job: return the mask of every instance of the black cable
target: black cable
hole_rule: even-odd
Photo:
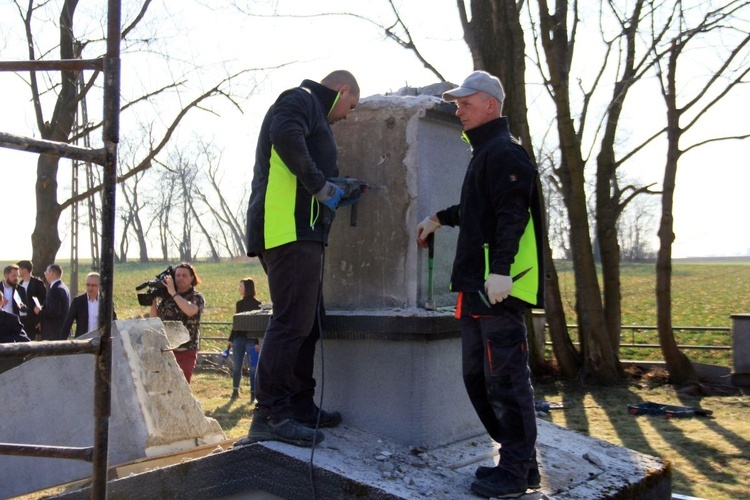
[[[318,406],[318,411],[314,433],[313,441],[309,463],[309,477],[313,500],[317,498],[315,487],[313,469],[313,463],[315,451],[317,443],[316,437],[320,427],[321,416],[323,411],[323,399],[325,379],[324,360],[324,350],[323,341],[324,337],[322,325],[321,312],[322,289],[323,285],[325,256],[325,244],[322,244],[319,283],[316,309],[316,320],[319,336],[321,365],[320,388],[320,394]]]

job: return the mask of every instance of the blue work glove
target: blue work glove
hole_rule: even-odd
[[[314,195],[317,200],[325,205],[334,212],[338,206],[340,201],[344,194],[343,189],[332,183],[327,181],[322,189]]]

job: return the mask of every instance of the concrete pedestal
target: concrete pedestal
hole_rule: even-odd
[[[317,383],[315,399],[318,404],[322,393],[324,409],[340,411],[346,424],[404,445],[431,448],[444,445],[481,434],[484,430],[466,394],[461,375],[461,345],[458,323],[449,311],[399,310],[382,311],[354,311],[328,310],[324,327],[324,337],[316,352],[315,375]],[[233,328],[262,339],[269,318],[269,313],[257,311],[235,315]]]
[[[167,329],[159,319],[114,321],[112,331],[112,395],[109,435],[108,460],[110,466],[137,459],[224,440],[226,436],[214,419],[205,417],[198,401],[194,398],[170,348],[184,342],[188,334],[181,323],[167,323]],[[80,447],[94,445],[94,357],[85,354],[36,358],[0,375],[0,400],[2,404],[0,423],[0,441],[8,443]],[[0,497],[10,497],[91,476],[92,464],[83,461],[4,455],[0,455]]]

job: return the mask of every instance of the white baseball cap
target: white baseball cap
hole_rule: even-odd
[[[454,89],[447,91],[442,94],[443,99],[447,101],[453,101],[459,98],[468,96],[479,92],[483,92],[493,97],[501,104],[504,99],[504,91],[500,80],[496,77],[484,71],[475,71],[468,76],[460,86]]]

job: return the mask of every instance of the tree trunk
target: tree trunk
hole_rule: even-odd
[[[61,213],[57,197],[57,175],[60,158],[48,155],[40,155],[37,164],[36,199],[36,220],[32,238],[32,261],[36,269],[44,269],[54,261],[61,244],[58,229],[59,218]],[[79,72],[71,71],[62,71],[60,88],[52,118],[49,122],[39,124],[41,136],[45,139],[63,142],[67,142],[74,123],[75,112],[78,100],[76,82]],[[66,0],[61,11],[60,20],[60,59],[70,59],[74,58],[73,43],[73,19],[78,0]],[[37,105],[37,109],[41,109],[39,92],[32,96]]]
[[[567,6],[565,2],[557,2],[554,14],[550,16],[546,0],[539,0],[541,42],[546,56],[552,97],[556,106],[557,123],[561,153],[561,163],[557,172],[561,180],[563,196],[567,209],[570,222],[570,236],[576,287],[576,307],[583,360],[583,379],[602,384],[612,384],[619,380],[617,363],[610,346],[594,259],[589,225],[585,191],[584,162],[570,107],[569,72],[574,40],[568,40],[567,17]]]
[[[545,270],[546,277],[545,282],[545,314],[554,354],[563,377],[572,381],[578,377],[581,364],[581,357],[570,338],[567,327],[562,300],[559,290],[559,282],[550,246],[547,241],[544,248]]]
[[[671,307],[672,303],[671,298],[672,244],[674,240],[673,223],[673,202],[678,161],[680,156],[679,141],[682,134],[679,123],[680,117],[676,101],[676,69],[680,46],[673,45],[669,58],[667,76],[668,91],[664,94],[667,107],[667,159],[664,176],[662,200],[662,212],[658,234],[660,245],[657,255],[656,280],[657,325],[661,349],[672,383],[680,384],[692,381],[697,381],[698,377],[690,360],[679,350],[672,329]]]

